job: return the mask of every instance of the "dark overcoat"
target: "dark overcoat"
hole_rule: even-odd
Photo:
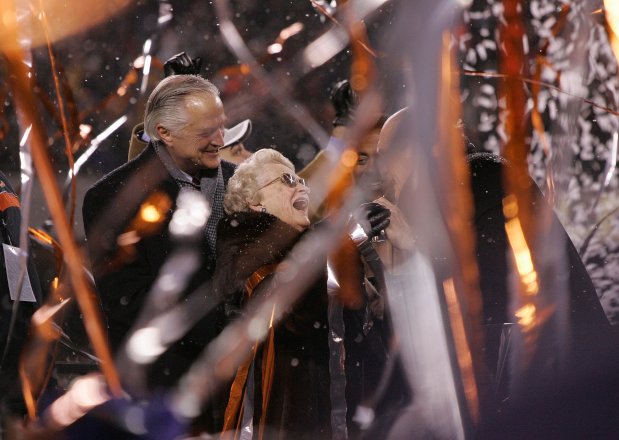
[[[41,300],[41,290],[36,270],[31,257],[28,258],[28,274],[33,292],[37,302],[20,301],[18,306],[9,346],[6,346],[10,330],[10,325],[15,303],[10,296],[4,252],[0,252],[0,392],[0,399],[13,410],[20,411],[21,401],[21,384],[19,380],[18,369],[20,354],[28,336],[30,319]],[[0,241],[4,244],[16,247],[20,246],[21,207],[19,199],[5,175],[0,172]],[[3,356],[6,349],[6,356]]]
[[[140,155],[102,178],[86,194],[83,206],[84,225],[94,278],[108,325],[109,340],[113,351],[119,347],[137,318],[146,296],[166,259],[171,254],[174,244],[171,240],[168,227],[176,208],[176,201],[180,188],[159,158],[151,143]],[[175,382],[205,346],[218,333],[217,315],[209,316],[169,351],[167,358],[161,360],[166,365],[156,365],[153,369],[157,370],[152,379],[152,386],[166,386]],[[212,277],[214,269],[214,260],[209,254],[205,238],[202,248],[203,269],[197,272],[186,289],[188,293]],[[161,219],[153,225],[140,224],[138,214],[141,206],[147,200],[166,208]],[[234,172],[235,166],[222,160],[221,165],[225,185]]]
[[[545,233],[554,236],[554,242],[563,245],[554,250],[563,255],[565,264],[543,278],[540,293],[545,288],[544,279],[564,280],[565,291],[543,293],[562,298],[567,308],[564,333],[559,335],[554,325],[556,312],[545,324],[537,339],[537,351],[529,362],[524,390],[516,403],[514,397],[502,399],[501,404],[514,405],[509,412],[504,410],[487,418],[488,423],[477,437],[482,438],[529,438],[542,435],[548,438],[583,438],[595,431],[597,437],[612,437],[617,431],[618,410],[616,389],[619,377],[616,373],[619,360],[617,354],[617,338],[604,314],[593,284],[575,247],[556,215],[551,213]],[[490,371],[496,371],[501,346],[506,347],[509,359],[510,344],[499,343],[501,334],[494,331],[495,327],[507,322],[517,322],[509,312],[510,290],[510,247],[505,227],[506,218],[503,212],[504,176],[510,164],[498,156],[486,153],[468,155],[475,212],[473,223],[476,235],[476,252],[483,306],[483,321],[486,342],[485,349],[486,362]],[[537,221],[547,207],[542,193],[533,181],[529,179],[531,202],[530,209]],[[564,363],[555,365],[549,362],[558,351],[558,335],[568,342],[568,353]],[[495,376],[496,397],[501,399],[509,381],[509,364],[502,378]],[[531,257],[538,271],[546,264],[544,253],[538,248],[532,248]],[[555,371],[550,377],[547,371]]]
[[[331,439],[331,421],[329,361],[326,272],[311,285],[306,288],[303,295],[275,328],[274,335],[274,373],[267,408],[261,406],[261,397],[264,390],[258,385],[263,374],[262,352],[258,350],[255,366],[256,370],[254,409],[253,418],[257,425],[264,411],[265,438]],[[301,237],[299,232],[270,214],[253,212],[242,212],[224,218],[219,222],[217,249],[217,267],[214,279],[215,289],[226,303],[229,316],[241,315],[236,319],[245,319],[241,309],[247,280],[258,268],[282,262]],[[253,297],[270,294],[269,277],[257,287]]]

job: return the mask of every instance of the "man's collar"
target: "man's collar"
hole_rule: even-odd
[[[218,176],[219,169],[221,168],[221,162],[220,162],[217,168],[209,168],[203,169],[199,171],[198,176],[201,178],[214,178]]]

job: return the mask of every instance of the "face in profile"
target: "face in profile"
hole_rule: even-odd
[[[264,207],[268,212],[299,231],[303,231],[309,226],[310,222],[308,215],[309,199],[309,189],[299,179],[294,170],[282,164],[276,163],[271,163],[264,166],[259,177],[259,184],[257,194],[258,204],[252,206],[252,210],[259,211]]]
[[[385,196],[394,203],[398,197],[403,185],[411,175],[414,166],[412,149],[407,140],[396,138],[396,131],[399,125],[403,121],[407,114],[407,109],[402,109],[390,117],[385,123],[381,131],[377,149],[376,164],[376,168],[385,181]]]
[[[238,165],[248,158],[253,154],[244,147],[243,143],[237,143],[230,146],[220,149],[219,154],[220,158],[227,161]]]
[[[187,97],[184,107],[178,111],[184,116],[185,123],[181,128],[173,130],[159,124],[157,128],[159,136],[166,146],[169,153],[179,168],[189,174],[193,175],[201,169],[218,168],[220,160],[219,149],[225,144],[223,139],[225,118],[223,106],[219,97],[207,95]]]
[[[363,139],[358,149],[358,157],[357,162],[353,170],[353,175],[356,182],[360,183],[362,180],[367,187],[368,193],[365,199],[369,201],[373,200],[383,195],[383,180],[376,166],[377,147],[380,134],[380,129],[374,129],[367,134]]]

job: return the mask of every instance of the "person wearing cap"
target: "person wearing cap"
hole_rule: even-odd
[[[252,129],[252,124],[250,119],[246,119],[229,129],[224,129],[224,145],[220,151],[220,157],[224,160],[234,163],[238,165],[250,157],[253,153],[245,148],[244,141],[250,136]]]

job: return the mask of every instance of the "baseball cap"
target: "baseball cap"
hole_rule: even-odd
[[[245,141],[251,133],[252,129],[252,123],[250,119],[246,119],[232,127],[224,129],[224,144],[223,148]]]

